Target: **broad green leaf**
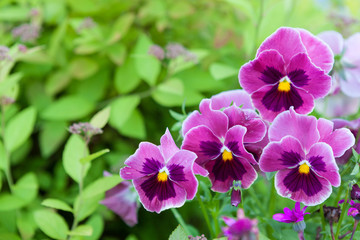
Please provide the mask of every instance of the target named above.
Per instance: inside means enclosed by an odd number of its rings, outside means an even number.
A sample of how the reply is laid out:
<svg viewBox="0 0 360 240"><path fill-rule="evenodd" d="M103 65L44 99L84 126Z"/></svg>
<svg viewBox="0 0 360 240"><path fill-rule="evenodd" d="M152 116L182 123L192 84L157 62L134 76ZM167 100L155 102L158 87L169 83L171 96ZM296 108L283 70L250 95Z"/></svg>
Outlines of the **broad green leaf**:
<svg viewBox="0 0 360 240"><path fill-rule="evenodd" d="M86 225L79 225L77 228L69 232L68 231L68 235L75 236L91 236L93 234L93 230L92 226Z"/></svg>
<svg viewBox="0 0 360 240"><path fill-rule="evenodd" d="M6 193L0 195L0 211L8 211L18 209L26 205L26 201L17 196Z"/></svg>
<svg viewBox="0 0 360 240"><path fill-rule="evenodd" d="M236 69L220 63L213 63L210 67L210 72L214 79L219 80L221 80L229 77L236 76L238 73L238 69Z"/></svg>
<svg viewBox="0 0 360 240"><path fill-rule="evenodd" d="M74 78L79 79L83 79L87 78L91 76L98 71L99 67L98 63L90 58L84 57L79 57L72 60L72 62L70 64L70 73Z"/></svg>
<svg viewBox="0 0 360 240"><path fill-rule="evenodd" d="M132 113L136 108L140 102L140 97L135 95L131 95L133 96L128 96L120 97L112 102L111 105L111 110L110 117L109 121L110 125L116 128L121 128L125 122L129 119Z"/></svg>
<svg viewBox="0 0 360 240"><path fill-rule="evenodd" d="M23 76L23 74L21 73L15 73L13 74L8 76L4 81L0 82L0 96L2 96L8 92L11 88L15 87L16 84L20 81Z"/></svg>
<svg viewBox="0 0 360 240"><path fill-rule="evenodd" d="M101 194L114 187L118 184L122 182L122 180L119 175L115 175L113 176L103 177L98 179L86 187L83 192L83 197L84 199L89 198L91 198L97 195Z"/></svg>
<svg viewBox="0 0 360 240"><path fill-rule="evenodd" d="M101 49L101 45L97 42L89 42L87 43L79 44L74 50L75 53L81 55L93 54Z"/></svg>
<svg viewBox="0 0 360 240"><path fill-rule="evenodd" d="M41 204L44 206L48 207L65 211L71 212L73 211L71 207L66 203L58 199L54 199L50 198L49 199L45 199Z"/></svg>
<svg viewBox="0 0 360 240"><path fill-rule="evenodd" d="M30 9L26 7L21 7L18 5L9 5L11 6L4 7L0 9L0 21L4 22L23 22L27 20L28 20L29 14Z"/></svg>
<svg viewBox="0 0 360 240"><path fill-rule="evenodd" d="M33 218L33 212L17 211L16 222L17 227L21 235L22 239L33 239L33 237L37 228L36 224Z"/></svg>
<svg viewBox="0 0 360 240"><path fill-rule="evenodd" d="M112 44L116 42L126 35L126 34L133 22L135 18L135 15L132 13L129 13L122 15L116 20L114 24L113 23L112 32L108 40L108 44Z"/></svg>
<svg viewBox="0 0 360 240"><path fill-rule="evenodd" d="M67 70L60 70L50 75L45 84L45 91L48 95L52 96L60 92L65 89L68 85L70 83L71 79L70 75Z"/></svg>
<svg viewBox="0 0 360 240"><path fill-rule="evenodd" d="M140 111L136 109L135 109L128 119L121 127L116 129L123 135L129 137L141 139L145 139L146 137L145 121Z"/></svg>
<svg viewBox="0 0 360 240"><path fill-rule="evenodd" d="M39 210L34 213L34 217L37 224L41 230L42 231L47 235L52 238L57 239L64 239L67 237L67 233L69 230L68 226L64 219L58 214L52 211L48 210Z"/></svg>
<svg viewBox="0 0 360 240"><path fill-rule="evenodd" d="M93 230L93 232L91 236L87 237L84 238L87 240L96 240L100 238L104 229L104 221L102 217L98 214L94 215L93 215L87 220L86 225L92 226Z"/></svg>
<svg viewBox="0 0 360 240"><path fill-rule="evenodd" d="M152 94L153 99L160 104L168 107L181 106L185 99L184 94L184 86L183 82L179 79L175 78L173 78L159 85L155 91Z"/></svg>
<svg viewBox="0 0 360 240"><path fill-rule="evenodd" d="M80 161L83 165L84 164L88 163L101 156L111 151L108 149L104 149L102 150L101 150L97 152L80 159Z"/></svg>
<svg viewBox="0 0 360 240"><path fill-rule="evenodd" d="M66 34L66 32L68 25L68 21L69 20L65 19L58 26L51 36L48 49L48 54L53 60L58 61L59 54L60 48L61 50L62 43Z"/></svg>
<svg viewBox="0 0 360 240"><path fill-rule="evenodd" d="M191 50L188 50L197 57L196 58L195 60L187 60L187 59L183 57L179 57L170 61L169 69L171 69L171 73L173 74L181 72L185 70L193 67L204 58L208 55L209 55L209 51L208 50L200 49L195 49Z"/></svg>
<svg viewBox="0 0 360 240"><path fill-rule="evenodd" d="M19 179L13 187L13 194L18 197L22 199L26 204L29 203L35 199L37 195L38 191L38 182L35 174L31 172L24 175L24 176Z"/></svg>
<svg viewBox="0 0 360 240"><path fill-rule="evenodd" d="M108 56L112 61L114 64L118 65L122 65L124 62L126 56L127 50L126 46L123 44L114 44L110 46L109 45L106 49L106 52Z"/></svg>
<svg viewBox="0 0 360 240"><path fill-rule="evenodd" d="M30 136L33 130L36 118L36 109L33 107L28 107L10 119L9 123L7 123L5 130L5 135L6 147L8 151L12 152L22 145Z"/></svg>
<svg viewBox="0 0 360 240"><path fill-rule="evenodd" d="M64 141L65 139L68 134L68 125L66 122L62 121L47 121L43 123L43 127L40 132L39 136L39 140L40 148L42 156L46 158L48 157L56 151Z"/></svg>
<svg viewBox="0 0 360 240"><path fill-rule="evenodd" d="M178 226L171 234L169 238L169 240L185 240L189 239L188 236L188 235L183 228L179 225Z"/></svg>
<svg viewBox="0 0 360 240"><path fill-rule="evenodd" d="M21 240L21 238L17 235L13 233L7 232L1 232L0 235L0 239L9 240Z"/></svg>
<svg viewBox="0 0 360 240"><path fill-rule="evenodd" d="M89 151L86 145L82 139L77 135L72 135L68 140L65 146L65 148L63 154L63 165L66 172L72 179L79 183L81 178L83 178L86 176L87 172L90 167L90 163L83 165L80 163L80 159L89 154Z"/></svg>
<svg viewBox="0 0 360 240"><path fill-rule="evenodd" d="M50 120L64 120L71 121L76 120L82 118L86 116L93 111L94 107L93 103L79 96L74 95L72 96L66 96L61 98L44 109L41 115L43 119Z"/></svg>
<svg viewBox="0 0 360 240"><path fill-rule="evenodd" d="M77 212L78 212L78 217L80 222L81 221L87 217L94 213L99 205L99 202L104 198L104 194L103 193L94 196L90 198L82 199L81 203L80 201L81 200L77 197L74 204L74 211Z"/></svg>
<svg viewBox="0 0 360 240"><path fill-rule="evenodd" d="M107 123L110 117L111 108L112 107L108 106L97 113L91 118L90 123L92 125L99 128L104 128Z"/></svg>
<svg viewBox="0 0 360 240"><path fill-rule="evenodd" d="M154 86L156 83L156 81L161 69L161 64L159 60L158 60L154 57L149 55L148 53L149 49L152 44L151 40L145 35L144 34L139 37L137 44L136 43L134 54L131 56L135 58L135 64L137 71L138 75L146 81L150 86Z"/></svg>
<svg viewBox="0 0 360 240"><path fill-rule="evenodd" d="M357 175L359 172L359 165L360 164L356 163L350 175L353 176Z"/></svg>
<svg viewBox="0 0 360 240"><path fill-rule="evenodd" d="M115 77L115 86L118 92L123 94L128 93L135 89L140 83L141 79L139 75L136 70L135 61L133 58L128 58L123 65L116 68Z"/></svg>

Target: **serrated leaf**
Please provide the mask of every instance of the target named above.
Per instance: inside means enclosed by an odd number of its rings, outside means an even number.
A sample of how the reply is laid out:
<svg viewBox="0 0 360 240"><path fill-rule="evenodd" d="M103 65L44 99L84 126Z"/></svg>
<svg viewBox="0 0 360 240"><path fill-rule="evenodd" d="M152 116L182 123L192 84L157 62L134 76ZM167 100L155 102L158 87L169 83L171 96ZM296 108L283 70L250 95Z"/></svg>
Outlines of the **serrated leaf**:
<svg viewBox="0 0 360 240"><path fill-rule="evenodd" d="M45 199L41 204L44 206L48 207L65 211L72 212L73 212L72 208L66 203L58 199L54 199L50 198L49 199Z"/></svg>
<svg viewBox="0 0 360 240"><path fill-rule="evenodd" d="M232 76L236 76L238 73L238 69L236 69L220 63L213 63L210 67L209 69L212 76L215 80L221 80Z"/></svg>
<svg viewBox="0 0 360 240"><path fill-rule="evenodd" d="M71 121L76 120L82 118L86 116L93 111L94 107L93 103L79 96L73 95L75 96L66 96L59 99L45 108L41 114L42 118L49 120L64 120Z"/></svg>
<svg viewBox="0 0 360 240"><path fill-rule="evenodd" d="M89 155L85 157L80 159L80 161L83 165L84 164L88 163L101 156L111 151L108 149L104 149L102 150L101 150L95 153Z"/></svg>
<svg viewBox="0 0 360 240"><path fill-rule="evenodd" d="M30 136L32 132L35 123L36 117L36 109L33 107L28 107L10 119L9 123L6 125L5 132L6 147L8 151L12 152L22 145Z"/></svg>
<svg viewBox="0 0 360 240"><path fill-rule="evenodd" d="M83 198L91 198L97 195L101 194L114 187L123 181L118 175L114 175L114 176L103 177L99 179L98 179L86 187L83 192Z"/></svg>
<svg viewBox="0 0 360 240"><path fill-rule="evenodd" d="M172 233L169 237L169 240L189 240L188 235L183 228L179 225L178 226Z"/></svg>
<svg viewBox="0 0 360 240"><path fill-rule="evenodd" d="M86 176L87 172L90 167L90 163L83 165L80 163L80 159L89 154L89 151L84 142L78 135L72 135L68 140L65 146L65 148L63 154L63 165L66 172L71 178L77 182L79 182L81 178ZM82 169L83 167L83 171L82 173Z"/></svg>
<svg viewBox="0 0 360 240"><path fill-rule="evenodd" d="M131 96L127 96L121 97L117 99L111 103L111 110L110 117L109 121L110 125L116 128L121 128L125 122L129 119L132 113L136 108L140 102L140 97L135 95Z"/></svg>
<svg viewBox="0 0 360 240"><path fill-rule="evenodd" d="M104 128L107 123L110 117L111 107L109 106L96 113L92 118L91 117L90 124L98 128Z"/></svg>
<svg viewBox="0 0 360 240"><path fill-rule="evenodd" d="M79 225L77 228L69 232L68 231L68 235L75 236L91 236L93 232L93 230L92 226L86 225Z"/></svg>
<svg viewBox="0 0 360 240"><path fill-rule="evenodd" d="M64 239L67 237L67 233L69 230L68 226L63 218L58 214L52 211L48 210L39 210L34 213L34 217L37 224L41 230L42 231L47 235L52 238L57 239Z"/></svg>

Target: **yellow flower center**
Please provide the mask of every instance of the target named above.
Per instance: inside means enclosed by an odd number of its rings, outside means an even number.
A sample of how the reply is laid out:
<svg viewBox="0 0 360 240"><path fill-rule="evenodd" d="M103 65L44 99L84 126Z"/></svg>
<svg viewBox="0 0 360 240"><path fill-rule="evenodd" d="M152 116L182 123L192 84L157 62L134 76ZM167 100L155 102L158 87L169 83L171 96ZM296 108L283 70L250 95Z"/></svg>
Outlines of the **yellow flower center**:
<svg viewBox="0 0 360 240"><path fill-rule="evenodd" d="M166 172L164 170L163 172L159 172L157 176L157 180L160 182L164 182L167 181L168 176Z"/></svg>
<svg viewBox="0 0 360 240"><path fill-rule="evenodd" d="M281 82L280 82L278 86L278 91L283 92L289 92L290 90L290 82L289 82L285 80Z"/></svg>
<svg viewBox="0 0 360 240"><path fill-rule="evenodd" d="M310 170L310 167L305 163L303 163L303 164L299 166L299 173L304 174L308 174Z"/></svg>
<svg viewBox="0 0 360 240"><path fill-rule="evenodd" d="M226 150L224 150L222 154L222 157L223 161L231 161L233 158L231 151L230 152Z"/></svg>

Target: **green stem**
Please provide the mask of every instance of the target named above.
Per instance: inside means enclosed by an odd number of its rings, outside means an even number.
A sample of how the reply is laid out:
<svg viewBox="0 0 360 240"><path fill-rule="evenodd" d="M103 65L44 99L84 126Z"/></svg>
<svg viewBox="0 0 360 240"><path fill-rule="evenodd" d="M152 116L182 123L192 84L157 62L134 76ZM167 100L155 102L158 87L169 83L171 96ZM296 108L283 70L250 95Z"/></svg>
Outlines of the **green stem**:
<svg viewBox="0 0 360 240"><path fill-rule="evenodd" d="M215 238L215 235L212 228L209 218L209 216L203 202L202 202L201 198L199 194L197 194L197 198L202 212L206 223L208 227L211 237L211 238Z"/></svg>
<svg viewBox="0 0 360 240"><path fill-rule="evenodd" d="M335 236L335 239L338 240L338 238L340 231L341 226L345 213L346 208L348 204L348 200L349 192L349 187L347 187L347 189L345 199L341 210L341 214L338 222Z"/></svg>
<svg viewBox="0 0 360 240"><path fill-rule="evenodd" d="M212 211L211 214L213 218L214 222L215 234L216 237L220 232L220 229L218 221L218 209L215 210L217 211Z"/></svg>
<svg viewBox="0 0 360 240"><path fill-rule="evenodd" d="M272 216L274 212L275 200L276 196L276 192L275 185L274 181L272 181L271 188L270 196L269 196L268 213L268 217L271 218L272 218Z"/></svg>
<svg viewBox="0 0 360 240"><path fill-rule="evenodd" d="M180 225L181 225L188 236L190 235L190 231L188 230L187 226L179 212L178 213L177 209L173 208L171 208L171 210L174 216Z"/></svg>
<svg viewBox="0 0 360 240"><path fill-rule="evenodd" d="M326 223L325 219L324 212L323 208L324 204L321 204L320 207L320 214L322 227L322 231L325 231L326 229Z"/></svg>
<svg viewBox="0 0 360 240"><path fill-rule="evenodd" d="M263 208L264 204L261 203L258 197L255 192L254 188L250 188L248 189L247 189L252 198L253 199L254 199L260 211L263 212Z"/></svg>
<svg viewBox="0 0 360 240"><path fill-rule="evenodd" d="M334 205L337 205L341 197L341 195L344 189L344 187L345 186L341 185L336 196L335 200Z"/></svg>
<svg viewBox="0 0 360 240"><path fill-rule="evenodd" d="M14 185L12 176L11 171L10 154L7 148L7 146L5 136L5 109L3 105L1 105L1 135L3 143L3 145L5 153L5 163L6 161L5 172L6 177L11 193L13 190L13 185Z"/></svg>

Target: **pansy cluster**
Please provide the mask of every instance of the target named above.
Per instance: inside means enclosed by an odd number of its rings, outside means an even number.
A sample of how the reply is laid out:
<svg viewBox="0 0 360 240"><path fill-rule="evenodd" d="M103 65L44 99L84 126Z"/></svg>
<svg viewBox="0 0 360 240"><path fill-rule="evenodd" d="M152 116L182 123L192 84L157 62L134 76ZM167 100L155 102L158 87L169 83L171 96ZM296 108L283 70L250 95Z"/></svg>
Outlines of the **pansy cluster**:
<svg viewBox="0 0 360 240"><path fill-rule="evenodd" d="M192 200L197 193L198 181L195 175L201 175L210 179L212 191L222 193L235 189L232 195L234 205L238 205L241 201L239 189L249 189L260 173L276 172L274 180L277 193L296 202L296 207L293 211L285 208L285 214L276 214L273 219L285 222L298 222L303 220L306 208L300 209L300 203L310 206L321 204L332 194L332 187L340 187L341 179L337 163L350 157L349 149L355 145L355 134L343 126L349 126L359 130L358 124L353 122L332 121L307 115L314 110L314 100L323 98L332 90L332 77L333 71L334 57L343 54L342 69L348 68L352 69L347 74L349 81L353 81L351 77L356 68L346 62L357 63L350 53L342 51L343 45L328 41L330 33L322 34L320 38L303 29L282 27L266 39L258 49L255 59L243 65L239 72L239 83L243 89L224 92L201 101L198 111L192 111L183 122L181 133L183 140L179 149L168 130L160 140L160 147L148 142L141 142L136 152L125 161L126 166L119 171L121 178L132 181L141 203L149 211L160 212L167 209L180 207L188 200ZM228 227L224 228L224 234L231 239L241 239L236 237L245 234L258 235L253 222L242 215L238 221L224 216L224 220ZM339 83L344 88L349 84ZM341 74L337 74L337 79L341 78Z"/></svg>

